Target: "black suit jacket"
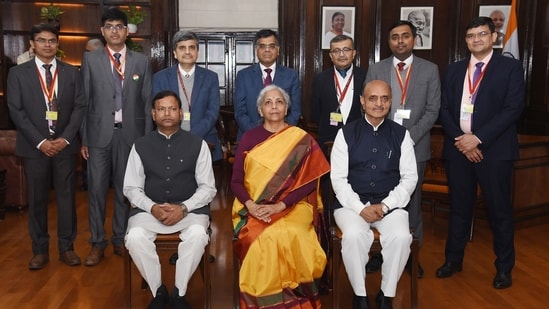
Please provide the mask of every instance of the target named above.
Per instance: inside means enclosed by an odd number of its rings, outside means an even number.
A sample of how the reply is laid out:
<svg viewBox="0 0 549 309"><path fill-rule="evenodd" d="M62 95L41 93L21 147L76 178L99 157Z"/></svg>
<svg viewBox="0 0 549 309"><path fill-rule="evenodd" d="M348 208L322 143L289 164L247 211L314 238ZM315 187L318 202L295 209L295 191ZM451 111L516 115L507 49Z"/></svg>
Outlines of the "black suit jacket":
<svg viewBox="0 0 549 309"><path fill-rule="evenodd" d="M45 118L46 110L46 101L40 83L36 62L32 60L11 68L8 75L7 98L10 115L17 128L16 153L20 157L38 158L45 155L36 147L43 140L49 137L48 122ZM79 143L76 137L84 116L86 104L81 78L77 68L56 59L58 71L57 101L58 117L56 125L56 135L66 140L70 143L58 156L72 155L78 152L80 148Z"/></svg>
<svg viewBox="0 0 549 309"><path fill-rule="evenodd" d="M472 123L472 132L482 141L478 148L483 152L484 160L515 160L519 158L518 140L517 136L516 123L520 116L524 105L525 84L524 79L524 72L520 61L494 53L485 70L484 76L479 86L475 102ZM447 68L442 88L440 120L445 132L445 139L443 151L443 158L451 160L463 156L454 145L454 138L463 134L460 125L460 109L465 76L470 59L470 58L451 64Z"/></svg>
<svg viewBox="0 0 549 309"><path fill-rule="evenodd" d="M337 126L330 125L329 120L330 113L336 111L339 105L337 97L336 86L334 80L334 66L316 75L313 80L311 114L312 121L318 124L318 141L320 145L324 150L324 142L334 140L337 133L338 129L342 127L342 122ZM353 97L353 102L347 122L348 123L363 116L359 98L362 92L363 86L366 76L367 71L353 65L354 78L352 88L348 90L348 95L352 93Z"/></svg>

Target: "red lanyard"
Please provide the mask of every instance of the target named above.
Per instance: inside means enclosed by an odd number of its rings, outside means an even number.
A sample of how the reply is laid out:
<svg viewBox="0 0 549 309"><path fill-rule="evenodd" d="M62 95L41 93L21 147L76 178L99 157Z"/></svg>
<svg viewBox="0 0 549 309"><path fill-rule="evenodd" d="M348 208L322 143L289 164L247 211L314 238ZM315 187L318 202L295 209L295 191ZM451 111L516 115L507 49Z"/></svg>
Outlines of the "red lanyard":
<svg viewBox="0 0 549 309"><path fill-rule="evenodd" d="M339 95L338 102L338 103L340 107L346 95L350 84L352 79L353 79L354 72L352 72L342 92L340 86L336 73L337 74L335 69L334 72L334 80L336 84L337 91L338 97Z"/></svg>
<svg viewBox="0 0 549 309"><path fill-rule="evenodd" d="M121 61L120 66L115 59L108 49L109 48L105 47L108 55L113 66L113 67L119 75L122 81L123 79L124 81L124 73L122 69L124 66L125 61L125 57L124 56L124 61Z"/></svg>
<svg viewBox="0 0 549 309"><path fill-rule="evenodd" d="M191 112L191 101L187 94L183 79L182 75L179 68L177 68L177 70L179 82L182 88L183 92L188 104L189 112Z"/></svg>
<svg viewBox="0 0 549 309"><path fill-rule="evenodd" d="M486 69L487 63L484 67L484 70L482 70L480 75L477 81L472 86L471 80L470 67L469 65L467 69L468 79L468 86L469 90L470 98L475 94L478 89L480 83L483 78Z"/></svg>
<svg viewBox="0 0 549 309"><path fill-rule="evenodd" d="M401 90L401 104L400 104L403 108L405 105L406 97L409 86L410 79L410 75L412 70L412 65L411 63L406 74L404 84L403 82L400 73L396 67L395 68L396 75L399 83L399 86Z"/></svg>
<svg viewBox="0 0 549 309"><path fill-rule="evenodd" d="M49 90L47 87L40 71L37 66L37 70L42 90L48 99L48 103L52 103L55 92L55 86L57 78L58 72L57 66L53 76L52 80Z"/></svg>

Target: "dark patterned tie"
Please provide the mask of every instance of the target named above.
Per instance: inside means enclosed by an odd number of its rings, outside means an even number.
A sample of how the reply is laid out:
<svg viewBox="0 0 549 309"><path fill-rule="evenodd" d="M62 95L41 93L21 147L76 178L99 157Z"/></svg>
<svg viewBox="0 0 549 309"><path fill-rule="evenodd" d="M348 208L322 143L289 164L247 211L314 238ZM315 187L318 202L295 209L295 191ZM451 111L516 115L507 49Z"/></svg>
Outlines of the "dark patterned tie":
<svg viewBox="0 0 549 309"><path fill-rule="evenodd" d="M272 84L272 79L271 75L272 69L268 68L263 70L267 73L267 75L264 81L264 86L267 86Z"/></svg>
<svg viewBox="0 0 549 309"><path fill-rule="evenodd" d="M45 67L46 85L47 89L49 92L52 86L52 82L53 80L51 70L52 64L43 64L44 69ZM49 110L53 112L57 111L56 96L54 88L53 90L52 88L53 94L52 98L50 102L48 102L49 108ZM56 124L56 120L51 120L50 130L53 134L55 132Z"/></svg>
<svg viewBox="0 0 549 309"><path fill-rule="evenodd" d="M116 111L120 111L122 107L122 77L119 72L121 63L120 60L121 54L119 53L114 53L115 62L117 67L113 67L113 76L115 92L115 109Z"/></svg>
<svg viewBox="0 0 549 309"><path fill-rule="evenodd" d="M399 71L403 71L404 70L405 62L401 62L396 65L398 65L398 69Z"/></svg>

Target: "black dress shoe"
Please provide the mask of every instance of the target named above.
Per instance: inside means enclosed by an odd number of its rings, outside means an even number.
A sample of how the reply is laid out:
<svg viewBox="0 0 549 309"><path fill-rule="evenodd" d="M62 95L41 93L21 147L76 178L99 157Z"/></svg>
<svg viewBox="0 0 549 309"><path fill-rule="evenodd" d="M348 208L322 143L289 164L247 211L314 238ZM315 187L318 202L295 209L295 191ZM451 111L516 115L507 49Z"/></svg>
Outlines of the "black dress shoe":
<svg viewBox="0 0 549 309"><path fill-rule="evenodd" d="M437 269L436 274L437 278L444 278L452 276L454 273L461 272L462 270L462 263L448 262L447 260L441 267Z"/></svg>
<svg viewBox="0 0 549 309"><path fill-rule="evenodd" d="M366 272L369 273L375 272L379 271L383 262L383 258L381 253L377 253L377 254L372 255L370 259L366 265Z"/></svg>
<svg viewBox="0 0 549 309"><path fill-rule="evenodd" d="M353 303L352 308L355 309L369 309L369 304L367 296L360 296L354 295L353 299Z"/></svg>
<svg viewBox="0 0 549 309"><path fill-rule="evenodd" d="M190 304L186 301L185 296L179 296L179 291L177 287L174 287L171 297L171 300L170 307L174 309L191 309L191 308Z"/></svg>
<svg viewBox="0 0 549 309"><path fill-rule="evenodd" d="M35 254L29 263L29 269L32 270L39 270L45 267L49 261L49 256L46 254L37 254L36 256Z"/></svg>
<svg viewBox="0 0 549 309"><path fill-rule="evenodd" d="M377 295L376 298L376 304L378 309L393 309L392 302L392 298L390 297L385 297L383 292L384 291L380 290Z"/></svg>
<svg viewBox="0 0 549 309"><path fill-rule="evenodd" d="M498 271L495 277L494 276L493 284L494 288L498 289L502 289L510 287L512 284L512 278L511 273L509 273Z"/></svg>
<svg viewBox="0 0 549 309"><path fill-rule="evenodd" d="M156 295L148 305L148 309L163 309L165 305L169 303L169 295L166 287L163 283L156 291Z"/></svg>

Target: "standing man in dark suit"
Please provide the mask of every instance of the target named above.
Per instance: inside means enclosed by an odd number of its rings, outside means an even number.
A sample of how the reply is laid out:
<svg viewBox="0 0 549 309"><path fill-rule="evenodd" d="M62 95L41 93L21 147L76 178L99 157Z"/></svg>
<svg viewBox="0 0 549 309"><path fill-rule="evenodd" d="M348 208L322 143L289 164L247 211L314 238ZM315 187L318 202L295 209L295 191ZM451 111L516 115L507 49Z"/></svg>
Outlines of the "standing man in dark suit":
<svg viewBox="0 0 549 309"><path fill-rule="evenodd" d="M418 182L407 207L410 227L414 229L414 233L421 245L423 240L423 224L421 207L422 195L422 187L426 163L430 158L431 151L430 146L430 130L438 118L440 107L440 97L441 93L439 71L437 65L414 55L413 49L418 38L415 26L409 21L397 21L390 26L389 33L389 46L392 52L392 56L370 66L366 78L367 82L374 80L383 80L391 85L393 101L389 118L402 125L409 131L414 144L414 149L417 165ZM382 261L381 254L371 258L367 266L367 271L371 272L379 270ZM419 265L418 276L423 277L423 269Z"/></svg>
<svg viewBox="0 0 549 309"><path fill-rule="evenodd" d="M353 38L345 35L337 35L330 42L330 51L329 55L332 62L333 66L316 75L313 80L311 111L311 118L318 126L318 141L320 146L329 159L325 143L334 141L337 131L346 123L362 117L363 115L360 102L360 97L367 71L353 65L356 54Z"/></svg>
<svg viewBox="0 0 549 309"><path fill-rule="evenodd" d="M172 41L174 58L178 61L177 65L162 70L153 75L153 97L159 92L163 90L170 90L178 94L182 102L183 118L181 122L181 128L201 137L208 143L213 145L212 154L212 161L222 159L222 152L216 126L219 115L220 104L219 83L218 77L216 73L212 71L195 65L198 58L199 44L199 40L195 33L191 32L179 31L173 37Z"/></svg>
<svg viewBox="0 0 549 309"><path fill-rule="evenodd" d="M32 242L33 257L28 265L30 270L41 270L49 261L49 241L47 212L49 191L53 180L57 201L57 221L59 260L70 266L80 265L81 261L74 251L73 245L77 232L77 222L75 196L76 158L79 148L77 135L85 110L85 98L78 69L55 58L58 48L58 30L48 24L40 24L32 27L30 34L30 44L35 52L35 58L11 69L8 76L7 101L11 117L17 129L16 155L22 156L27 180L29 207L29 231Z"/></svg>
<svg viewBox="0 0 549 309"><path fill-rule="evenodd" d="M356 54L353 39L346 35L337 35L330 40L330 55L333 66L316 75L313 80L312 92L311 113L312 121L318 124L318 142L325 155L329 160L330 156L326 143L334 141L338 131L343 125L363 116L360 98L367 71L353 65ZM321 178L323 204L329 209L334 199L330 182L330 175L328 174ZM325 222L330 222L331 217L329 212L325 212ZM330 245L329 242L321 243L327 252Z"/></svg>
<svg viewBox="0 0 549 309"><path fill-rule="evenodd" d="M525 88L523 67L519 61L494 53L493 46L497 38L493 21L487 17L476 17L467 25L465 40L471 55L466 59L449 65L443 81L440 120L443 126L445 137L443 154L446 164L451 203L451 207L445 253L445 262L436 272L436 276L440 278L451 277L454 273L462 271L462 263L472 218L477 186L479 184L483 194L493 233L496 274L493 280L493 286L498 289L509 288L512 284L511 272L515 262L513 215L511 199L513 161L519 159L519 153L516 123L520 116L524 105Z"/></svg>
<svg viewBox="0 0 549 309"><path fill-rule="evenodd" d="M244 132L259 125L260 117L257 108L256 102L260 91L265 86L273 83L282 88L290 95L291 106L286 117L286 122L292 125L297 125L301 114L301 91L300 82L296 71L276 63L279 53L280 46L277 33L268 29L263 29L256 33L254 42L256 53L259 63L253 65L238 72L235 84L235 94L234 109L235 119L239 127L238 140Z"/></svg>
<svg viewBox="0 0 549 309"><path fill-rule="evenodd" d="M126 14L117 8L110 8L105 11L101 18L101 32L107 44L106 48L84 54L81 71L88 105L87 112L82 125L82 133L83 145L81 149L82 156L88 160L88 176L89 218L92 249L85 261L85 266L95 266L102 260L107 243L104 225L106 214L106 200L111 174L114 194L113 236L111 240L116 255L122 255L129 209L122 192L125 169L130 150L135 140L153 128L152 120L149 113L151 109L152 71L149 60L145 55L128 50L125 41L128 34Z"/></svg>

